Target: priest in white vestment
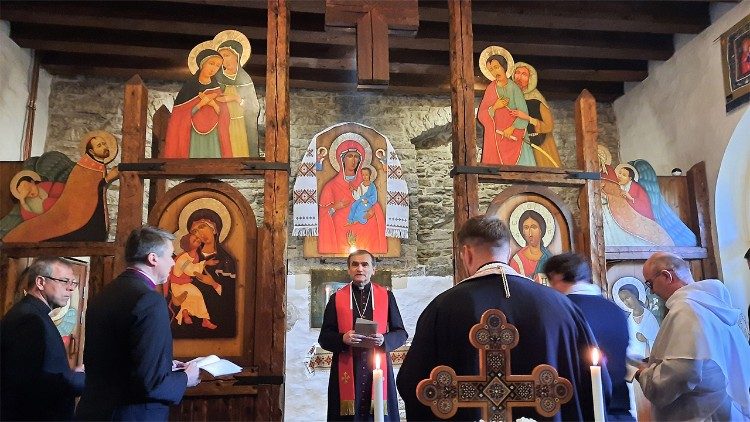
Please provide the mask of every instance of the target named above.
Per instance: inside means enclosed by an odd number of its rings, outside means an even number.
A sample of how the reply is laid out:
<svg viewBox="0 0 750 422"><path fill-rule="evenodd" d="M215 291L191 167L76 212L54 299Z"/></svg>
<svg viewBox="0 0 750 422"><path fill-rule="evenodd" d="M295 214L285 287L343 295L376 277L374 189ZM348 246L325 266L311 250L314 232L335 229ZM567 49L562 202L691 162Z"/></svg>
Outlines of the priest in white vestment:
<svg viewBox="0 0 750 422"><path fill-rule="evenodd" d="M662 324L647 364L637 371L636 376L646 397L652 402L654 420L663 421L673 420L688 421L750 421L750 347L744 337L739 324L741 311L732 306L730 294L721 281L712 279L695 282L687 263L676 255L660 252L651 256L642 269L647 286L664 300L669 311Z"/></svg>

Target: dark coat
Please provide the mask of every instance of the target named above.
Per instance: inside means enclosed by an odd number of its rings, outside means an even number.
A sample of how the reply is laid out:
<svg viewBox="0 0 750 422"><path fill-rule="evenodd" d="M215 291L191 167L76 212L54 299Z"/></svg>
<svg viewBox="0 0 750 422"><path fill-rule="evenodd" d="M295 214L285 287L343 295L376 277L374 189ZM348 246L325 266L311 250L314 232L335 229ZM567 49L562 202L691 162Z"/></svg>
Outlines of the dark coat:
<svg viewBox="0 0 750 422"><path fill-rule="evenodd" d="M407 420L436 420L430 409L421 404L416 397L416 387L421 380L429 378L432 369L440 365L449 365L459 375L477 374L479 369L478 352L469 342L469 332L487 309L498 309L505 313L508 322L516 326L519 333L519 344L511 350L511 374L530 374L537 365L548 364L557 369L559 375L570 380L574 389L574 395L568 403L563 405L553 420L593 420L593 410L589 352L596 342L580 310L561 293L517 275L508 275L507 280L511 297L506 299L500 275L491 275L466 280L436 297L425 309L419 319L411 347L399 371L397 385L405 404ZM513 412L513 419L525 417L541 420L548 420L529 408L515 408ZM473 409L459 409L453 420L478 420L481 412ZM611 389L605 368L601 368L606 396Z"/></svg>
<svg viewBox="0 0 750 422"><path fill-rule="evenodd" d="M628 387L625 380L626 374L626 353L629 341L629 335L627 317L624 311L614 303L600 296L570 294L566 296L580 308L590 326L603 353L605 363L612 381L612 397L607 408L607 412L612 415L629 415L630 407L630 399Z"/></svg>
<svg viewBox="0 0 750 422"><path fill-rule="evenodd" d="M64 345L60 334L49 315L50 309L43 301L31 295L27 295L12 307L2 320L0 327L1 348L0 353L0 389L1 393L0 420L72 420L75 408L75 397L83 392L85 375L70 369Z"/></svg>
<svg viewBox="0 0 750 422"><path fill-rule="evenodd" d="M78 408L77 417L84 420L167 420L170 406L180 402L186 388L187 376L183 371L172 371L172 337L167 306L163 296L147 286L145 277L136 271L126 270L89 302L86 318L86 347L84 353L84 362L87 373L87 384Z"/></svg>

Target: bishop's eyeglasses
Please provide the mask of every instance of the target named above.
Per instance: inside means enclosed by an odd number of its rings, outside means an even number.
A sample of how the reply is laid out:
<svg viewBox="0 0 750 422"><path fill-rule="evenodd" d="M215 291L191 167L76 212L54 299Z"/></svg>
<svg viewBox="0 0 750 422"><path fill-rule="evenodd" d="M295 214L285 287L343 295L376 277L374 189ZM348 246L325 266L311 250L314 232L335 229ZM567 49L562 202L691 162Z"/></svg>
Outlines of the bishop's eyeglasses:
<svg viewBox="0 0 750 422"><path fill-rule="evenodd" d="M40 276L47 279L50 279L65 285L67 287L72 287L75 289L79 287L79 281L75 280L61 279L50 276Z"/></svg>

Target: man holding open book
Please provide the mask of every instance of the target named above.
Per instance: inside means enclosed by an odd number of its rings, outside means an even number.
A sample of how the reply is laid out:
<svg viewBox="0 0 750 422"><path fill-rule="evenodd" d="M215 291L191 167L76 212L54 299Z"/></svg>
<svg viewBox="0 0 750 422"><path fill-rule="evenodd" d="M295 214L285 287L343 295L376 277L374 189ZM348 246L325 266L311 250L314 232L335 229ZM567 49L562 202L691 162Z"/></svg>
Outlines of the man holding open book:
<svg viewBox="0 0 750 422"><path fill-rule="evenodd" d="M334 353L328 390L328 420L373 420L372 398L373 372L376 354L388 369L382 373L385 379L383 397L385 420L399 421L398 405L392 365L389 353L404 344L408 337L394 295L383 287L369 282L375 271L374 258L368 250L357 250L349 255L347 262L350 283L333 294L326 307L318 343L325 349Z"/></svg>

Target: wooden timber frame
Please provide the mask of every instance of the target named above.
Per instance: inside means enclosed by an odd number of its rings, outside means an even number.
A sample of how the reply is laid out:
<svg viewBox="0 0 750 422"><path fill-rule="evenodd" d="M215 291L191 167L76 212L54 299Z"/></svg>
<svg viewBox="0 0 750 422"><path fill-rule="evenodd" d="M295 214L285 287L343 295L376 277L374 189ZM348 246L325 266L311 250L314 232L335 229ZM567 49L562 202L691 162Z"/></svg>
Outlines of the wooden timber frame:
<svg viewBox="0 0 750 422"><path fill-rule="evenodd" d="M717 278L718 274L711 235L710 209L704 162L698 163L687 173L687 193L689 197L689 227L698 235L699 247L605 247L604 240L600 175L597 147L598 138L596 100L587 90L583 90L575 102L576 144L577 169L564 169L517 166L477 166L476 124L474 111L475 94L473 40L471 0L448 0L451 85L452 134L454 201L454 284L468 276L460 260L456 233L469 218L478 214L478 187L480 182L502 184L517 184L572 187L580 188L578 200L580 219L576 243L579 253L591 261L593 282L606 290L606 261L627 260L644 260L657 251L669 251L691 261L694 270L701 270L703 278Z"/></svg>
<svg viewBox="0 0 750 422"><path fill-rule="evenodd" d="M221 159L160 159L169 112L163 106L154 116L152 157L147 159L145 155L148 92L139 76L135 76L126 84L123 114L123 153L120 167L121 178L116 247L115 274L124 269L123 246L130 231L142 225L142 213L134 211L143 209L144 179L150 179L149 209L164 195L166 179L185 179L198 177L231 178L262 178L264 182L264 220L258 231L256 303L254 320L256 339L250 352L252 367L246 369L238 383L203 382L193 393L189 389L181 405L172 410L171 419L210 420L282 420L281 400L283 393L285 338L286 253L289 180L289 12L286 0L268 0L267 54L265 134L265 159L243 158Z"/></svg>

